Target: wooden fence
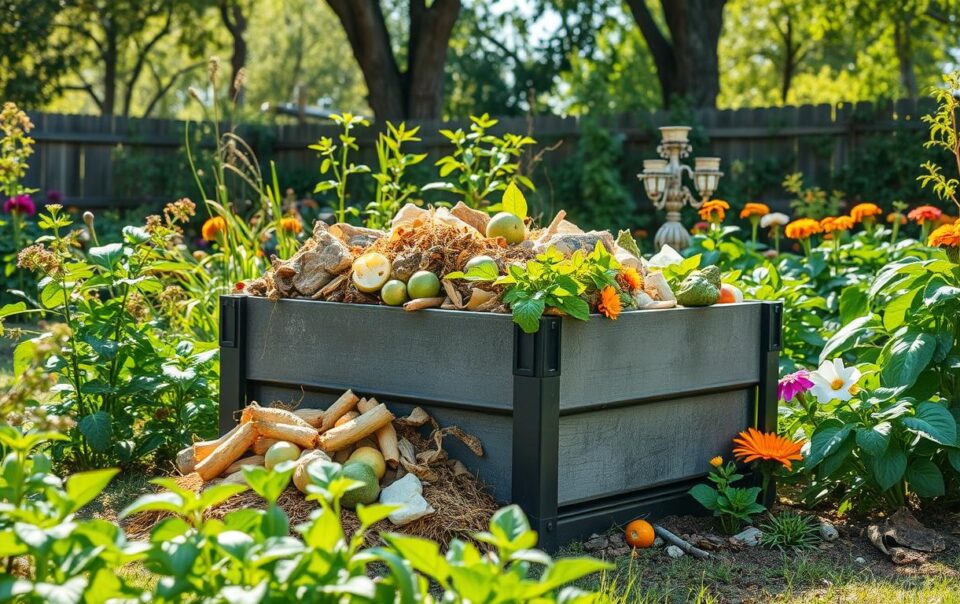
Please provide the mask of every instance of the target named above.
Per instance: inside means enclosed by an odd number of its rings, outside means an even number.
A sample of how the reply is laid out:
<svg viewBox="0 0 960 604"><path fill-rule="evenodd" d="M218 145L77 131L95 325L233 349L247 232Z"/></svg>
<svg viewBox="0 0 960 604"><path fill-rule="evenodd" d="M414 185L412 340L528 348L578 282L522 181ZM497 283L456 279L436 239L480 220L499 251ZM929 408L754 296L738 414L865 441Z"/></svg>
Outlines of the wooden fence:
<svg viewBox="0 0 960 604"><path fill-rule="evenodd" d="M658 135L656 127L676 122L693 125L694 155L720 156L727 174L737 161L741 166L776 159L785 167L784 172L802 171L809 182L826 182L868 138L906 131L912 144L918 144L926 137L919 117L934 110L932 103L903 100L889 103L866 103L731 110L698 110L681 119L666 112L628 114L603 120L603 125L624 136L623 158L619 168L623 181L628 183L638 200L645 200L635 176L645 158L654 157ZM36 150L26 184L43 192L55 189L63 194L68 205L78 207L135 206L168 200L184 194L196 196L183 150L185 122L171 120L32 113ZM336 129L330 124L251 126L240 129L264 163L273 159L289 182L301 185L297 193L309 193L305 184L319 179L316 153L306 148L321 136L335 135ZM543 156L543 166L557 168L575 153L584 123L576 118L540 116L529 118L504 118L494 130L528 133L538 140L538 148L554 148ZM436 133L441 128L469 127L467 120L456 122L423 122L419 147L436 157L447 148L445 139ZM376 129L359 131L360 160L375 165L373 145ZM766 197L784 196L782 191L767 190Z"/></svg>

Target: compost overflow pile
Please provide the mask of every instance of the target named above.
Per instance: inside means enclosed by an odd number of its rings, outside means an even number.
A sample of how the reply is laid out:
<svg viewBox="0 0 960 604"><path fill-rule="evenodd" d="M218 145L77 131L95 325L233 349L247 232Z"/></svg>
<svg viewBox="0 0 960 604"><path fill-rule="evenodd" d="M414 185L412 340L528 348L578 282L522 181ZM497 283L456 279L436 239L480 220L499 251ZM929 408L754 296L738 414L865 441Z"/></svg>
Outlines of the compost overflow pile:
<svg viewBox="0 0 960 604"><path fill-rule="evenodd" d="M352 510L359 504L367 505L378 502L403 506L388 517L392 525L403 526L437 514L435 525L414 527L416 533L456 532L458 521L463 531L480 530L496 505L461 461L450 459L442 444L446 435L456 438L478 457L484 454L478 439L453 426L441 428L421 407L415 407L408 417L397 418L385 405L372 398L361 398L348 389L325 410L311 408L289 409L252 403L243 410L238 425L218 439L195 443L179 452L177 466L187 484L200 488L212 482L244 484L243 467L260 466L270 470L282 462L296 462L292 482L301 493L306 494L309 481L308 467L320 461L341 463L343 475L362 484L348 491L340 502L343 507ZM287 504L306 513L311 509L302 496ZM430 429L429 437L423 437L421 429ZM433 490L425 494L425 486Z"/></svg>
<svg viewBox="0 0 960 604"><path fill-rule="evenodd" d="M629 232L622 230L616 238L608 231L584 231L565 219L565 212L560 211L545 229L533 229L523 213L501 212L492 216L459 203L455 207L424 209L408 203L396 214L387 232L340 223L328 225L318 220L312 235L295 255L285 261L272 257L272 268L261 278L238 284L238 292L275 299L292 298L398 306L410 311L434 308L507 313L513 310L516 321L518 303L525 296L509 290L522 286L525 278L534 284L543 282L543 271L518 276L535 259L540 267L552 264L557 275L583 276L574 294L564 290L559 278L554 284L556 297L547 298L545 314L569 314L585 320L589 311L601 312L611 318L628 309L670 308L677 305L702 306L722 301L719 274L689 275L675 295L662 272L647 264ZM565 258L573 268L559 265ZM616 314L608 312L616 303Z"/></svg>

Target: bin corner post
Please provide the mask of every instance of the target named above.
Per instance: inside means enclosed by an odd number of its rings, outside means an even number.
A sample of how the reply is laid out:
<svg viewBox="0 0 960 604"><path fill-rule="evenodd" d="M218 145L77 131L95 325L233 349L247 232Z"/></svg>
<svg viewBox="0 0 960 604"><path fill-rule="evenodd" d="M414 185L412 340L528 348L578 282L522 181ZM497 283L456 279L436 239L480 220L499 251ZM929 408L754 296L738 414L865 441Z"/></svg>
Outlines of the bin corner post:
<svg viewBox="0 0 960 604"><path fill-rule="evenodd" d="M756 428L765 432L777 432L778 404L777 388L779 377L779 363L782 344L782 321L783 303L778 302L763 302L761 308L761 340L759 366L759 375L756 410ZM776 482L771 481L770 488L766 495L765 505L770 506L776 501Z"/></svg>
<svg viewBox="0 0 960 604"><path fill-rule="evenodd" d="M518 326L514 325L514 366L512 452L512 498L526 513L533 529L539 533L541 550L555 551L559 545L557 532L558 504L559 422L560 341L562 321L560 317L543 317L538 332L532 334L524 333Z"/></svg>
<svg viewBox="0 0 960 604"><path fill-rule="evenodd" d="M239 295L220 295L219 302L220 389L219 398L219 426L221 435L227 432L236 425L238 413L247 403L246 365L245 354L246 304L247 296Z"/></svg>

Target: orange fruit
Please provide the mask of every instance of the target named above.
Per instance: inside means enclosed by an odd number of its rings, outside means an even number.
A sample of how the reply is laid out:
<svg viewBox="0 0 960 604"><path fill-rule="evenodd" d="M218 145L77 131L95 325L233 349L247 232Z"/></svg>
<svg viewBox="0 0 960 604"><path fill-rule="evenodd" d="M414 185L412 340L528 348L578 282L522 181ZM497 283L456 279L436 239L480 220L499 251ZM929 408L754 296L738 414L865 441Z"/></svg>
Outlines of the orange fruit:
<svg viewBox="0 0 960 604"><path fill-rule="evenodd" d="M625 529L625 540L632 548L648 548L653 544L655 537L655 532L653 526L645 520L641 519L637 519L630 522Z"/></svg>

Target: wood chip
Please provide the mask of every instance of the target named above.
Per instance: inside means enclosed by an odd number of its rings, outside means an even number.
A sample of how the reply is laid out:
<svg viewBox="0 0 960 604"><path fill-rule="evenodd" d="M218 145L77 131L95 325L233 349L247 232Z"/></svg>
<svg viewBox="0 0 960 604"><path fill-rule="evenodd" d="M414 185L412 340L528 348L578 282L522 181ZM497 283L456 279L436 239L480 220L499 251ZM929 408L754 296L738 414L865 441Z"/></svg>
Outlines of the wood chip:
<svg viewBox="0 0 960 604"><path fill-rule="evenodd" d="M447 298L444 297L436 297L432 298L419 298L406 302L403 306L404 310L409 311L415 311L430 308L436 308L441 306Z"/></svg>

